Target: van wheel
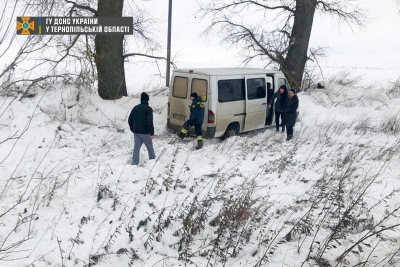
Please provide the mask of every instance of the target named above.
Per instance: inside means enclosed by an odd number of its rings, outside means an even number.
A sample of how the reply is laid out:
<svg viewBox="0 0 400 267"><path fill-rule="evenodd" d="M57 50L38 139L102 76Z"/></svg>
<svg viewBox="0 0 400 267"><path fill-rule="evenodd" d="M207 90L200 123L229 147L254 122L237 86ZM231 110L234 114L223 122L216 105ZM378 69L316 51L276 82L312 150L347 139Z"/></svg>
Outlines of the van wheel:
<svg viewBox="0 0 400 267"><path fill-rule="evenodd" d="M237 124L230 124L227 128L225 134L223 136L223 140L226 139L230 137L237 136L239 132L239 128Z"/></svg>

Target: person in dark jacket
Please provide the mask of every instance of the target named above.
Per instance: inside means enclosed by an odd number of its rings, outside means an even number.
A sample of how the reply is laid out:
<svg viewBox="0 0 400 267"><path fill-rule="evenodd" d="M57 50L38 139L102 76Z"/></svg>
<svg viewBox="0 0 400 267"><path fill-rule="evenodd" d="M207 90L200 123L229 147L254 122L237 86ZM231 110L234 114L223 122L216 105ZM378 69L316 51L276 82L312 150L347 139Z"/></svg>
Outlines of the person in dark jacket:
<svg viewBox="0 0 400 267"><path fill-rule="evenodd" d="M285 111L283 114L283 124L286 125L287 131L287 137L286 141L292 140L293 136L293 129L295 125L297 117L297 111L299 104L299 100L297 96L296 92L294 89L290 89L288 93L288 98L287 98Z"/></svg>
<svg viewBox="0 0 400 267"><path fill-rule="evenodd" d="M196 149L200 149L203 147L202 126L204 119L204 106L202 103L202 99L198 95L196 92L193 92L190 97L192 101L191 105L189 106L190 108L190 119L185 122L181 131L178 136L182 139L187 135L188 131L191 126L194 126L195 130L195 135L196 133L198 143L196 147Z"/></svg>
<svg viewBox="0 0 400 267"><path fill-rule="evenodd" d="M134 134L134 144L132 164L138 166L140 153L140 149L143 143L144 143L148 151L149 159L155 159L155 155L152 141L154 137L153 111L149 104L149 97L144 91L141 95L141 103L135 106L132 110L129 117L128 121L130 129Z"/></svg>
<svg viewBox="0 0 400 267"><path fill-rule="evenodd" d="M275 116L276 128L276 132L279 132L280 120L280 119L283 120L283 114L285 110L285 106L287 98L288 93L287 88L285 85L281 85L278 91L271 97L269 105L269 108L271 108L276 97L277 100L275 104ZM282 124L282 132L286 131L285 130L285 127L283 123Z"/></svg>

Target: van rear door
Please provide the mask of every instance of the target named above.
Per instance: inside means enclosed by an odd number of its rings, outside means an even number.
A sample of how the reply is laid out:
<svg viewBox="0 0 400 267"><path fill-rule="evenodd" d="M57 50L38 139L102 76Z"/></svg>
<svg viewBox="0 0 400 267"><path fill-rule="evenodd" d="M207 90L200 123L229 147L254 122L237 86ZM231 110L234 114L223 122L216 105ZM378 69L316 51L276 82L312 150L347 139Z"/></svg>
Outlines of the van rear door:
<svg viewBox="0 0 400 267"><path fill-rule="evenodd" d="M265 127L267 111L267 103L266 80L262 75L245 75L246 99L246 114L244 127L244 131L249 131Z"/></svg>
<svg viewBox="0 0 400 267"><path fill-rule="evenodd" d="M206 128L207 123L208 105L209 80L209 76L195 74L191 74L191 93L196 92L202 100L204 107L204 117L205 115L204 121L202 126L202 130L205 131L207 127Z"/></svg>
<svg viewBox="0 0 400 267"><path fill-rule="evenodd" d="M176 125L183 126L184 122L189 119L190 115L190 110L189 105L191 104L190 95L192 92L196 92L202 99L204 103L205 109L205 116L208 111L208 91L209 77L203 75L184 73L176 73L173 78L172 90L172 94L170 98L170 123ZM206 119L205 122L203 125L206 125Z"/></svg>
<svg viewBox="0 0 400 267"><path fill-rule="evenodd" d="M189 88L190 75L185 73L176 73L173 78L172 83L172 92L170 96L170 123L174 125L181 126L183 125L185 121L189 118L188 102L189 96L189 92L188 88Z"/></svg>

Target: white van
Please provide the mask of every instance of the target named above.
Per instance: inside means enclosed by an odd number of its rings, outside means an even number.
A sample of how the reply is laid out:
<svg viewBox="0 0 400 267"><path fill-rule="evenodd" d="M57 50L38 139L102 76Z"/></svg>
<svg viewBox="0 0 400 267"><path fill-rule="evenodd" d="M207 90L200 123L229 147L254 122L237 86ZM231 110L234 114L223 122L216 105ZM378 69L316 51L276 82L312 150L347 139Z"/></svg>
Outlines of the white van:
<svg viewBox="0 0 400 267"><path fill-rule="evenodd" d="M189 119L190 113L189 106L191 102L190 94L195 91L203 100L205 108L205 118L202 128L203 132L203 136L210 138L215 137L221 137L225 138L236 135L239 133L246 132L266 127L274 123L274 117L273 106L270 110L268 103L271 98L281 85L285 84L289 90L290 88L282 72L263 69L245 68L201 68L197 69L175 69L172 75L169 95L167 127L174 131L180 131L185 121Z"/></svg>

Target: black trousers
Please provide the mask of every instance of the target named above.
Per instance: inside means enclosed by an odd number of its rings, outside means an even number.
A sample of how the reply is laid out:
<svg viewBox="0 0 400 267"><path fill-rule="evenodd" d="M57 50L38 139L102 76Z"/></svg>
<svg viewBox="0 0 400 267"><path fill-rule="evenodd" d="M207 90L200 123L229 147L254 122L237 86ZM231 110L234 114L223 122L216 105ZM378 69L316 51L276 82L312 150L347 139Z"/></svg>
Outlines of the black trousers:
<svg viewBox="0 0 400 267"><path fill-rule="evenodd" d="M191 126L194 126L195 130L195 133L197 137L201 137L202 135L202 124L195 124L191 123L189 120L184 123L183 127L187 132Z"/></svg>
<svg viewBox="0 0 400 267"><path fill-rule="evenodd" d="M275 111L275 117L276 125L276 129L279 130L280 122L282 123L283 113L284 112L279 112ZM282 130L286 129L285 128L284 124L283 126L282 124Z"/></svg>
<svg viewBox="0 0 400 267"><path fill-rule="evenodd" d="M292 136L293 134L293 126L291 125L286 125L287 131L287 136Z"/></svg>

